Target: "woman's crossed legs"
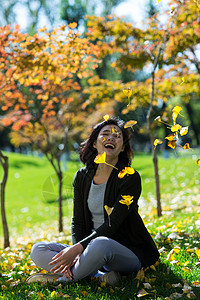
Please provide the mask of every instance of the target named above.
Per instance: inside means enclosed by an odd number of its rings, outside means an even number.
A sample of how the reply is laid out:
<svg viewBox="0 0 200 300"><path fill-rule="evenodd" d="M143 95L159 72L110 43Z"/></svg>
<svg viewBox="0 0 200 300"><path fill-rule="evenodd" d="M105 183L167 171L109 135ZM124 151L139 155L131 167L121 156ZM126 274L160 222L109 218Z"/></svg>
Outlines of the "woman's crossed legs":
<svg viewBox="0 0 200 300"><path fill-rule="evenodd" d="M75 264L71 269L73 277L73 281L77 281L87 276L96 274L99 270L103 268L107 271L117 271L127 275L133 272L137 272L141 268L141 264L138 258L131 250L112 239L102 236L94 239L89 243L87 247L83 252L80 257ZM31 258L36 265L48 271L53 267L48 264L55 255L67 247L71 247L66 245L53 242L40 242L32 246L31 254Z"/></svg>

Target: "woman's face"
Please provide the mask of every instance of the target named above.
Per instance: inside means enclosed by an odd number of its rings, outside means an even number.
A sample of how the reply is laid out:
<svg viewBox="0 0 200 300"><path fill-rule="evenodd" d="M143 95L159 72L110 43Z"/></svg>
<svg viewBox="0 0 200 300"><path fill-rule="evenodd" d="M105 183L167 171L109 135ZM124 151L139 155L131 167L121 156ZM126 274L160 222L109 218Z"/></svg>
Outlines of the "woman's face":
<svg viewBox="0 0 200 300"><path fill-rule="evenodd" d="M123 135L121 129L117 126L113 124L109 125L105 125L101 130L98 135L97 140L94 142L93 147L97 149L98 154L103 154L101 153L106 152L106 157L110 158L111 159L118 158L118 157L121 151L122 153L124 149L123 139Z"/></svg>

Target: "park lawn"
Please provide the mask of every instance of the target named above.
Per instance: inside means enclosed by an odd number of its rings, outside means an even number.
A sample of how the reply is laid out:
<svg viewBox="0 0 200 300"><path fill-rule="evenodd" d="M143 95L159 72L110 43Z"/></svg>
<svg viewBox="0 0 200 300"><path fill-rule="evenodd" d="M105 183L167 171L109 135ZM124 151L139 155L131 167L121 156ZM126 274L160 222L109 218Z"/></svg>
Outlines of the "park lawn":
<svg viewBox="0 0 200 300"><path fill-rule="evenodd" d="M140 298L147 299L188 299L193 298L200 299L200 244L199 233L200 223L199 190L200 168L195 163L198 153L182 157L172 155L168 160L159 157L159 164L161 184L162 203L164 212L162 217L157 218L154 191L152 160L150 156L141 154L136 155L132 166L139 171L142 177L143 185L143 191L140 202L140 211L145 223L155 240L161 253L160 263L138 274L133 274L124 279L115 286L102 285L94 280L84 280L78 283L54 285L47 285L33 284L28 287L24 281L27 276L40 270L30 262L30 251L32 244L40 240L52 240L67 243L71 242L70 232L71 204L71 184L75 172L81 164L75 162L68 162L65 174L65 186L64 215L65 232L59 234L57 230L57 204L54 197L56 182L47 178L53 174L51 167L46 160L41 158L14 154L9 153L10 167L6 198L7 204L7 213L11 237L11 247L0 251L0 299L85 299L136 299ZM53 182L53 188L49 182ZM17 214L21 216L18 220Z"/></svg>

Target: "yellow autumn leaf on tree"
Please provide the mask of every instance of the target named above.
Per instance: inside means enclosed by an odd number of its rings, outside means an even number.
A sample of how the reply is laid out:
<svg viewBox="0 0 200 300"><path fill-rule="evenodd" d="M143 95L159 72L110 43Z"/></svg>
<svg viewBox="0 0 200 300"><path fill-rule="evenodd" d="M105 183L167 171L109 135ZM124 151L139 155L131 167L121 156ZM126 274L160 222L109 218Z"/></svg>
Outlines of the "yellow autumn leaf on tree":
<svg viewBox="0 0 200 300"><path fill-rule="evenodd" d="M106 122L108 120L110 116L108 115L104 115L104 117L103 117Z"/></svg>
<svg viewBox="0 0 200 300"><path fill-rule="evenodd" d="M124 167L126 168L122 169L123 170L119 172L118 176L120 179L123 178L127 173L127 175L131 175L135 173L135 170L131 167Z"/></svg>
<svg viewBox="0 0 200 300"><path fill-rule="evenodd" d="M176 132L182 128L181 125L177 124L175 126L174 124L171 128L171 131L174 132Z"/></svg>
<svg viewBox="0 0 200 300"><path fill-rule="evenodd" d="M156 148L158 144L162 144L163 142L163 141L159 139L155 139L154 144L154 148Z"/></svg>
<svg viewBox="0 0 200 300"><path fill-rule="evenodd" d="M112 207L112 208L106 205L104 207L108 216L109 224L109 226L111 226L110 219L110 215L112 212L114 207Z"/></svg>
<svg viewBox="0 0 200 300"><path fill-rule="evenodd" d="M188 127L182 127L180 130L180 135L182 136L187 134L188 132Z"/></svg>
<svg viewBox="0 0 200 300"><path fill-rule="evenodd" d="M175 149L176 144L177 140L172 140L174 141L169 141L168 144L169 147L173 149Z"/></svg>
<svg viewBox="0 0 200 300"><path fill-rule="evenodd" d="M176 123L176 119L178 115L182 109L180 106L175 106L172 111L172 113L173 111L172 116L174 123Z"/></svg>
<svg viewBox="0 0 200 300"><path fill-rule="evenodd" d="M133 125L137 124L137 121L133 120L129 120L131 121L126 122L124 126L124 128L132 127Z"/></svg>
<svg viewBox="0 0 200 300"><path fill-rule="evenodd" d="M170 134L166 137L164 138L170 141L174 141L176 137L174 134Z"/></svg>
<svg viewBox="0 0 200 300"><path fill-rule="evenodd" d="M130 205L133 201L132 198L133 200L133 196L127 195L121 195L123 199L119 200L120 203L128 206L128 210Z"/></svg>
<svg viewBox="0 0 200 300"><path fill-rule="evenodd" d="M199 158L196 162L197 165L200 165L200 160Z"/></svg>
<svg viewBox="0 0 200 300"><path fill-rule="evenodd" d="M129 98L131 97L132 93L132 89L130 88L126 88L128 89L123 89L123 93Z"/></svg>
<svg viewBox="0 0 200 300"><path fill-rule="evenodd" d="M106 164L116 169L118 169L116 167L106 162L106 152L103 152L103 153L96 156L94 160L95 163L98 164L102 164L100 163L105 164Z"/></svg>

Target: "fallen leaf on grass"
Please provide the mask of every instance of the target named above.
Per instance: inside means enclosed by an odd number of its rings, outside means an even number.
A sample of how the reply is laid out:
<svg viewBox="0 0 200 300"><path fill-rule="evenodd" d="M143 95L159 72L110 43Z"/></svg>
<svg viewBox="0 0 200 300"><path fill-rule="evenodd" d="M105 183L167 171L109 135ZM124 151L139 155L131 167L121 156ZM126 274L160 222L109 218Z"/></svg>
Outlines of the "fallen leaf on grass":
<svg viewBox="0 0 200 300"><path fill-rule="evenodd" d="M88 294L88 292L86 291L80 291L80 292L83 296L87 296Z"/></svg>
<svg viewBox="0 0 200 300"><path fill-rule="evenodd" d="M196 287L200 287L200 282L198 281L194 281L193 280L192 285Z"/></svg>
<svg viewBox="0 0 200 300"><path fill-rule="evenodd" d="M144 287L144 288L149 289L153 288L152 287L150 283L143 283Z"/></svg>
<svg viewBox="0 0 200 300"><path fill-rule="evenodd" d="M150 294L148 292L143 289L142 289L138 292L137 297L142 297L148 295L146 294Z"/></svg>

